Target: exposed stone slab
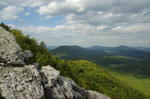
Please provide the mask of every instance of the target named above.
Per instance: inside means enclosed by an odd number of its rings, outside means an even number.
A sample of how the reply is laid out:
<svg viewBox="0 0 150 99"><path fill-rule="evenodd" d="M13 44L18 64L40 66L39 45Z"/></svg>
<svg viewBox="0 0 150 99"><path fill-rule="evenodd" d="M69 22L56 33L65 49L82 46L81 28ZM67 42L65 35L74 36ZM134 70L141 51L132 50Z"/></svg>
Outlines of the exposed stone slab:
<svg viewBox="0 0 150 99"><path fill-rule="evenodd" d="M30 66L20 67L0 67L0 92L1 96L5 98L6 99L44 99L44 90L41 83L42 82L41 79L40 75L36 68L35 69L34 65L28 65Z"/></svg>
<svg viewBox="0 0 150 99"><path fill-rule="evenodd" d="M24 52L23 54L22 50L18 44L17 44L14 36L3 28L1 26L0 28L0 59L4 61L2 62L7 62L7 64L16 65L23 65L25 64L24 59Z"/></svg>

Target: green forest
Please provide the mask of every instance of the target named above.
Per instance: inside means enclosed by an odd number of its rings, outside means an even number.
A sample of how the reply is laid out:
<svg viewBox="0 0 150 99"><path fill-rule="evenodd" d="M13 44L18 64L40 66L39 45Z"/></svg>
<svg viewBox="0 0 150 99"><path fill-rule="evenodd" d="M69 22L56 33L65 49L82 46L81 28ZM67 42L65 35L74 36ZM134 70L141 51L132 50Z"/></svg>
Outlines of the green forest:
<svg viewBox="0 0 150 99"><path fill-rule="evenodd" d="M9 31L15 36L16 40L20 45L23 50L30 50L32 51L34 55L32 59L29 62L29 64L31 64L35 62L39 63L40 66L43 66L50 65L61 72L61 75L68 77L72 79L83 88L97 91L109 96L113 99L150 99L150 97L147 95L146 95L140 91L133 88L126 83L121 79L120 79L114 75L116 74L112 74L107 70L105 69L101 66L96 65L96 64L86 60L64 60L50 54L47 48L46 49L46 45L44 42L38 43L34 38L30 38L30 36L23 35L23 34L20 30L16 29L10 29L12 28L2 23L0 26L4 27L7 31Z"/></svg>

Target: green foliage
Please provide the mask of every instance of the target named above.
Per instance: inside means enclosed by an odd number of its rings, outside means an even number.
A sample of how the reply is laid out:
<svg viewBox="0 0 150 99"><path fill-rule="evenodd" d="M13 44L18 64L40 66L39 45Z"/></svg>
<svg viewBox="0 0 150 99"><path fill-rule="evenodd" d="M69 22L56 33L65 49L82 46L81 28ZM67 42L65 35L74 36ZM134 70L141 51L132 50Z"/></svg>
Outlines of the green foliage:
<svg viewBox="0 0 150 99"><path fill-rule="evenodd" d="M4 28L8 31L12 28L11 27L7 25L6 25L3 23L1 23L0 26Z"/></svg>
<svg viewBox="0 0 150 99"><path fill-rule="evenodd" d="M109 55L106 53L102 50L101 50L98 52L84 48L83 48L79 46L61 46L55 49L50 51L52 54L56 55L61 58L64 59L70 60L83 59L88 60L92 60L96 58L99 58L101 56L105 56Z"/></svg>
<svg viewBox="0 0 150 99"><path fill-rule="evenodd" d="M37 62L41 65L40 66L50 65L57 69L61 72L61 74L68 77L72 79L78 84L82 87L86 88L87 89L93 90L104 93L105 94L109 96L113 99L148 99L145 95L136 90L129 87L125 84L123 83L119 80L114 77L109 73L105 70L99 67L95 64L94 63L82 60L76 61L65 61L57 58L51 55L46 48L45 43L41 42L40 44L35 41L37 40L29 38L29 36L24 36L21 32L21 31L15 29L11 29L10 32L13 33L16 38L16 40L20 45L23 50L30 50L33 52L34 56L30 61L29 63Z"/></svg>
<svg viewBox="0 0 150 99"><path fill-rule="evenodd" d="M106 68L110 68L114 70L115 71L129 73L135 74L137 76L150 76L150 68L149 64L150 64L149 58L148 59L139 57L141 56L144 57L148 57L150 56L149 54L129 47L123 47L125 46L115 48L111 48L108 50L106 50L106 51L100 48L101 49L91 49L91 50L77 46L61 46L57 48L50 51L52 54L56 55L62 59L69 60L77 60L82 59L91 61L99 65L101 65L105 67ZM120 56L123 55L125 56Z"/></svg>
<svg viewBox="0 0 150 99"><path fill-rule="evenodd" d="M150 96L150 77L143 78L142 76L142 78L140 77L141 78L136 77L133 75L132 74L120 73L112 71L111 70L111 74L117 78L123 81L129 85L130 86L142 92L143 92L148 96Z"/></svg>
<svg viewBox="0 0 150 99"><path fill-rule="evenodd" d="M95 62L98 64L101 64L108 68L109 68L115 71L127 73L135 74L135 76L147 77L150 76L150 72L149 61L147 60L138 59L129 57L119 56L108 56L101 58L101 61L99 61Z"/></svg>
<svg viewBox="0 0 150 99"><path fill-rule="evenodd" d="M38 62L40 66L49 65L54 65L52 66L56 65L57 67L57 63L59 63L58 61L62 62L63 61L53 56L49 53L47 48L46 47L45 43L43 42L42 41L39 45L36 40L32 38L29 38L29 36L25 36L20 32L22 31L15 29L13 29L9 31L14 34L13 35L15 36L16 40L20 45L23 50L30 50L32 51L34 55L33 57L28 63Z"/></svg>
<svg viewBox="0 0 150 99"><path fill-rule="evenodd" d="M91 62L83 60L78 60L80 61L67 61L67 65L66 66L65 71L68 71L67 74L64 75L67 76L71 78L78 84L83 87L87 89L94 90L98 91L99 92L103 93L109 96L113 99L146 99L146 96L140 92L128 86L128 85L117 79L105 70L102 68Z"/></svg>

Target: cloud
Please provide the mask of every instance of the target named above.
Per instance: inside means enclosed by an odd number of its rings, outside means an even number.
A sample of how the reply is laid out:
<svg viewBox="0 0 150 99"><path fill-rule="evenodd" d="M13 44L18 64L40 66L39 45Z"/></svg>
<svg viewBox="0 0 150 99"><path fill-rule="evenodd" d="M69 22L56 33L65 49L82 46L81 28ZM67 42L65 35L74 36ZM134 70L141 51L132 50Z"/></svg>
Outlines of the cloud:
<svg viewBox="0 0 150 99"><path fill-rule="evenodd" d="M91 11L91 10L96 11L108 11L121 13L138 12L142 10L150 7L150 1L148 0L133 0L135 1L127 0L56 0L58 1L53 1L48 3L47 5L43 5L41 8L40 6L39 13L43 15L45 14L56 15L59 13L61 14L65 14L61 12L65 12L67 14L72 13Z"/></svg>
<svg viewBox="0 0 150 99"><path fill-rule="evenodd" d="M142 34L143 30L145 33L146 31L149 32L150 30L149 26L150 28L150 24L149 23L147 24L139 24L128 26L123 26L125 27L121 26L115 27L110 30L113 31L119 32L130 33L134 33L141 32Z"/></svg>
<svg viewBox="0 0 150 99"><path fill-rule="evenodd" d="M79 12L84 10L82 7L81 3L80 5L80 0L66 0L62 1L57 1L49 2L48 5L42 6L39 8L38 12L42 15L48 15L52 16L59 15L64 15L70 13L74 13Z"/></svg>
<svg viewBox="0 0 150 99"><path fill-rule="evenodd" d="M27 0L26 1L22 0L2 0L1 2L0 0L0 5L3 6L7 6L12 5L22 7L36 7L41 5L46 2L42 2L44 1L43 0ZM48 0L44 0L45 1L49 1Z"/></svg>
<svg viewBox="0 0 150 99"><path fill-rule="evenodd" d="M47 18L49 18L57 16L61 16L61 15L65 16L65 22L75 24L73 23L89 24L97 26L102 25L110 25L116 27L116 25L128 25L142 23L146 23L150 22L150 10L149 12L150 6L150 1L148 0L136 0L134 1L128 0L88 0L60 0L56 1L53 1L48 3L48 4L40 6L38 10L38 13L43 16Z"/></svg>
<svg viewBox="0 0 150 99"><path fill-rule="evenodd" d="M99 26L95 26L87 24L66 24L62 25L58 25L54 27L34 26L30 26L19 28L22 29L24 33L29 34L29 35L38 39L38 41L42 41L46 42L47 45L76 45L89 46L94 45L113 46L124 45L137 46L141 45L142 46L149 46L150 42L149 37L149 32L150 30L147 25L139 25L124 27L123 26L111 28L110 26L105 26L103 25ZM147 29L147 31L145 31L143 30ZM136 30L136 32L133 31ZM141 32L142 30L142 34Z"/></svg>
<svg viewBox="0 0 150 99"><path fill-rule="evenodd" d="M22 8L14 6L8 6L6 7L1 10L0 11L1 15L0 13L0 20L4 21L8 20L7 21L9 20L13 20L18 18L18 15L24 11L24 8Z"/></svg>
<svg viewBox="0 0 150 99"><path fill-rule="evenodd" d="M84 40L85 41L84 38L87 38L91 36L91 34L88 35L89 32L93 33L93 35L98 36L94 34L99 32L97 31L101 31L99 30L103 28L102 27L104 28L104 26L94 27L89 25L83 24L69 25L71 24L66 24L64 25L58 25L54 27L37 26L33 26L19 27L17 28L20 28L25 34L30 35L33 37L39 38L37 39L40 41L45 41L48 45L52 44L49 42L54 42L52 43L58 45L62 44L60 45L67 44L76 44L78 41L78 45L80 40L81 41L84 43L85 43ZM99 29L96 28L101 28ZM82 38L83 40L81 40Z"/></svg>
<svg viewBox="0 0 150 99"><path fill-rule="evenodd" d="M23 27L19 27L24 33L29 34L33 37L35 37L41 41L45 41L49 45L53 45L76 44L89 46L90 45L102 45L106 46L125 45L137 46L139 45L146 46L150 46L150 41L148 37L150 37L149 30L150 24L150 0L93 0L27 0L22 4L23 0L4 0L0 2L1 9L3 8L0 12L7 12L7 14L0 15L0 18L4 20L11 20L18 19L18 17L23 10L24 8L24 14L26 19L23 19L24 23L26 23ZM11 6L15 7L12 9L6 10L6 8ZM49 25L52 23L57 23L58 24ZM32 21L36 18L36 22ZM22 10L18 11L17 10L22 8ZM14 12L12 11L9 12L9 10L14 10ZM34 23L30 23L31 21ZM31 17L27 16L30 15Z"/></svg>
<svg viewBox="0 0 150 99"><path fill-rule="evenodd" d="M25 16L28 16L32 13L27 12L26 11Z"/></svg>
<svg viewBox="0 0 150 99"><path fill-rule="evenodd" d="M23 14L26 16L30 15L30 14L35 12L34 10L43 5L43 4L47 4L49 2L54 0L24 0L26 1L22 0L0 0L0 10L1 14L0 17L2 21L7 21L7 19L9 20L13 20L18 18L18 14L20 14L20 12L24 10L24 11L28 11ZM3 14L7 14L8 15L3 15ZM12 17L9 16L13 15L12 16Z"/></svg>
<svg viewBox="0 0 150 99"><path fill-rule="evenodd" d="M12 28L10 29L15 29L16 27L16 25L12 24L7 24Z"/></svg>
<svg viewBox="0 0 150 99"><path fill-rule="evenodd" d="M33 34L39 34L43 35L44 33L48 33L52 30L48 27L42 26L34 27L36 26L29 26L25 27L21 27L21 29L24 33Z"/></svg>

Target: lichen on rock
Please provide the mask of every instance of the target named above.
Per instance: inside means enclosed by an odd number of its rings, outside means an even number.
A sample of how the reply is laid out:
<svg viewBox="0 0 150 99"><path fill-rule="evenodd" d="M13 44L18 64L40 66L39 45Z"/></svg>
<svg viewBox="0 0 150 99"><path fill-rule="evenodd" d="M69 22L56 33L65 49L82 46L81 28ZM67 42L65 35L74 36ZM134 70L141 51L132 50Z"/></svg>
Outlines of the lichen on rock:
<svg viewBox="0 0 150 99"><path fill-rule="evenodd" d="M35 67L33 66L35 65L27 65L29 66L19 67L0 67L0 82L1 96L2 96L7 99L42 99L44 96L44 91L43 87L41 83L42 81L41 82L41 77L39 73Z"/></svg>

